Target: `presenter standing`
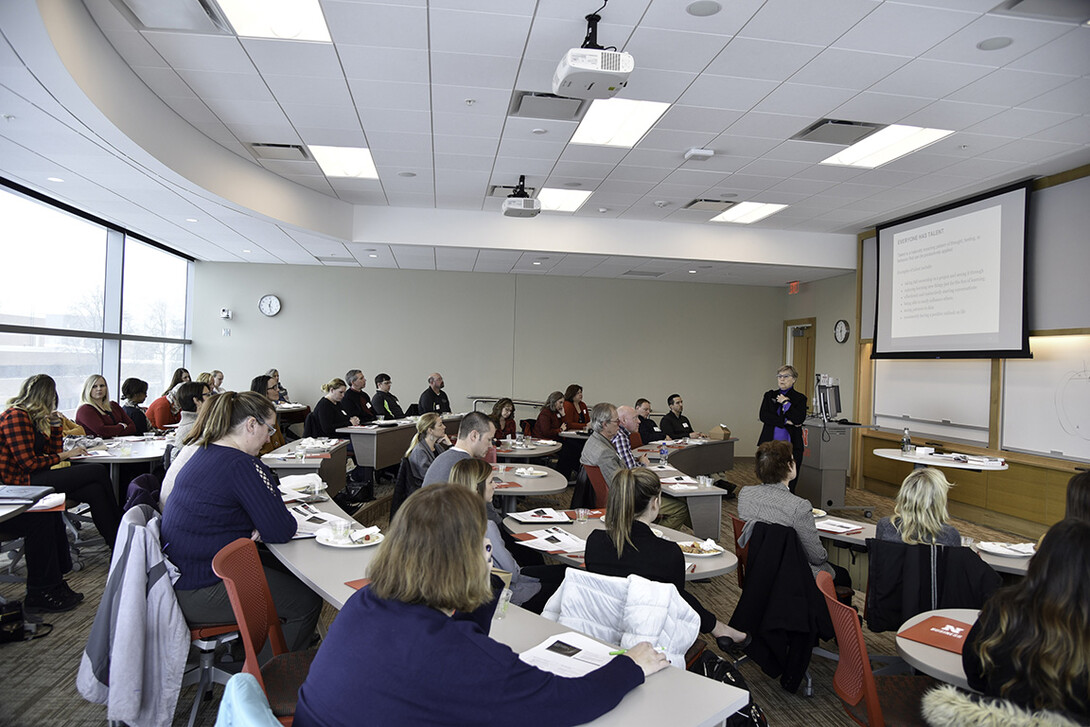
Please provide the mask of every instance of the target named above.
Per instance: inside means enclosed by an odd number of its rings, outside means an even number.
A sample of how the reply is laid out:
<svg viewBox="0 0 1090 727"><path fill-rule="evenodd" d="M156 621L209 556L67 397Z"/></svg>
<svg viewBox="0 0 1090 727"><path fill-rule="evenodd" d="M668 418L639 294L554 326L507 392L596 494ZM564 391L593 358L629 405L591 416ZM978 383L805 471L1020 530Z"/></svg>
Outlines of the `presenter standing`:
<svg viewBox="0 0 1090 727"><path fill-rule="evenodd" d="M774 440L790 441L796 468L796 475L789 483L790 492L794 494L798 480L797 472L801 470L804 448L803 442L802 425L806 417L807 397L793 388L798 376L797 371L793 366L786 365L777 370L777 380L778 388L765 392L760 408L759 417L764 426L757 445Z"/></svg>

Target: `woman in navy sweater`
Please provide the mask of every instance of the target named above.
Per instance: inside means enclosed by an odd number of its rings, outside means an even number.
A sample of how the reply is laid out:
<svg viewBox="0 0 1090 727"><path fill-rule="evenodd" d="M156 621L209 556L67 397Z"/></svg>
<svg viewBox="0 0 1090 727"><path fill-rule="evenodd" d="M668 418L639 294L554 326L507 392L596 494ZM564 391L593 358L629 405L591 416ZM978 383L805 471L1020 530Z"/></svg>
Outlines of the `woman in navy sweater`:
<svg viewBox="0 0 1090 727"><path fill-rule="evenodd" d="M296 727L332 727L402 725L509 725L561 727L589 722L613 708L624 695L667 664L664 656L644 642L582 678L562 678L524 663L513 650L487 636L494 605L485 550L485 507L482 499L459 485L440 484L423 488L405 501L369 569L371 583L349 598L319 650L300 692L294 719Z"/></svg>
<svg viewBox="0 0 1090 727"><path fill-rule="evenodd" d="M212 570L211 560L221 548L239 538L258 536L265 543L287 543L295 535L297 523L284 504L274 475L256 456L276 427L275 406L265 397L253 392L227 392L209 401L201 437L195 443L199 447L179 473L164 512L161 529L164 550L182 574L174 586L181 610L190 624L231 623L235 618L222 581ZM294 576L283 569L272 554L262 550L262 562L278 615L284 620L283 632L290 651L309 646L323 601Z"/></svg>

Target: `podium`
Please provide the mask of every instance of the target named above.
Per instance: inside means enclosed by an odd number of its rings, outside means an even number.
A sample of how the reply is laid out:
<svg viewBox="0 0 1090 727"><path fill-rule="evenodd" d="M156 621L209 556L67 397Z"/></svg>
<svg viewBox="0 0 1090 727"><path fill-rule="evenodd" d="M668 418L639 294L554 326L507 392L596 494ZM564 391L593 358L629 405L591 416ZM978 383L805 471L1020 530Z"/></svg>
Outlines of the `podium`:
<svg viewBox="0 0 1090 727"><path fill-rule="evenodd" d="M803 425L805 447L802 465L796 490L797 495L809 500L815 508L834 509L843 508L850 451L851 432L860 425L846 425L833 422L823 423L819 420L809 420Z"/></svg>

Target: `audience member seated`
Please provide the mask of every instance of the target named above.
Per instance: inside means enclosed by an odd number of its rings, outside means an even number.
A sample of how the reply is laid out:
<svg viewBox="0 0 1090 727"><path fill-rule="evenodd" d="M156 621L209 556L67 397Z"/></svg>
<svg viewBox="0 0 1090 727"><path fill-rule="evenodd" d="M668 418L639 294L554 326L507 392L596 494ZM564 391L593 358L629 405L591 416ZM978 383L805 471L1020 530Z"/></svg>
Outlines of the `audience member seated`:
<svg viewBox="0 0 1090 727"><path fill-rule="evenodd" d="M437 372L431 374L428 378L429 387L423 391L418 400L419 414L430 412L441 414L452 412L447 394L442 390L445 385L442 375Z"/></svg>
<svg viewBox="0 0 1090 727"><path fill-rule="evenodd" d="M1058 712L1081 724L1090 724L1090 580L1090 522L1068 518L1052 526L1044 537L1040 548L1030 561L1024 578L994 594L984 605L978 620L967 636L962 653L962 661L970 687L987 695L1006 699L1029 710L1048 710Z"/></svg>
<svg viewBox="0 0 1090 727"><path fill-rule="evenodd" d="M510 398L502 398L497 401L492 410L490 417L496 429L495 438L498 441L507 438L515 438L517 434L514 413L515 408L513 402Z"/></svg>
<svg viewBox="0 0 1090 727"><path fill-rule="evenodd" d="M649 467L650 465L646 455L640 455L638 461L632 452L630 442L630 434L637 431L639 425L637 412L633 407L623 406L617 408L617 417L619 421L618 430L611 441L626 469L632 469L638 466ZM672 529L679 529L684 526L691 526L691 518L686 502L668 495L661 502L659 506L661 524Z"/></svg>
<svg viewBox="0 0 1090 727"><path fill-rule="evenodd" d="M334 378L320 388L325 394L316 404L313 409L313 414L317 436L333 438L347 438L347 435L339 433L335 430L343 427L360 425L360 420L356 417L349 417L342 408L341 403L344 398L347 387L344 381L339 378Z"/></svg>
<svg viewBox="0 0 1090 727"><path fill-rule="evenodd" d="M212 393L217 394L224 393L223 385L224 376L223 372L219 370L214 370L211 372L213 380Z"/></svg>
<svg viewBox="0 0 1090 727"><path fill-rule="evenodd" d="M171 381L164 391L163 395L174 389L178 384L190 382L192 380L190 374L187 369L179 367L175 370L172 375Z"/></svg>
<svg viewBox="0 0 1090 727"><path fill-rule="evenodd" d="M398 398L390 392L392 381L390 376L385 373L380 373L375 377L376 393L371 402L377 417L388 419L400 419L404 417L404 412L398 403Z"/></svg>
<svg viewBox="0 0 1090 727"><path fill-rule="evenodd" d="M211 408L210 403L219 395L212 395L201 408L192 427L184 437L175 437L173 444L169 447L170 459L160 487L159 500L159 510L163 511L167 499L174 486L175 480L188 461L200 448L197 443L202 439Z"/></svg>
<svg viewBox="0 0 1090 727"><path fill-rule="evenodd" d="M744 547L756 522L777 524L793 528L797 534L813 573L824 570L832 575L837 586L851 587L851 578L845 568L827 562L827 552L820 542L810 502L789 492L787 483L795 477L796 469L790 442L775 440L759 445L756 455L756 474L762 485L744 487L738 497L738 517L747 523L739 543Z"/></svg>
<svg viewBox="0 0 1090 727"><path fill-rule="evenodd" d="M289 398L287 389L281 385L278 369L272 368L265 373L276 382L278 391L278 395L275 403L280 404L287 404L291 402Z"/></svg>
<svg viewBox="0 0 1090 727"><path fill-rule="evenodd" d="M492 444L495 428L490 419L483 413L474 411L466 415L460 423L458 437L452 447L437 455L427 470L422 483L424 487L438 483L448 482L451 469L457 461L471 457L484 458Z"/></svg>
<svg viewBox="0 0 1090 727"><path fill-rule="evenodd" d="M122 409L134 424L135 434L142 435L148 432L150 428L144 408L140 406L147 399L148 383L138 378L128 378L122 383L121 390L123 400Z"/></svg>
<svg viewBox="0 0 1090 727"><path fill-rule="evenodd" d="M416 425L417 432L412 441L408 450L405 455L408 459L411 477L410 487L405 495L408 496L423 484L425 476L436 457L451 447L451 441L446 432L445 424L441 416L433 412L428 412L418 419Z"/></svg>
<svg viewBox="0 0 1090 727"><path fill-rule="evenodd" d="M565 389L563 397L563 414L562 419L568 431L573 431L585 429L589 422L589 411L587 406L583 401L583 389L581 385L573 383Z"/></svg>
<svg viewBox="0 0 1090 727"><path fill-rule="evenodd" d="M662 484L653 471L640 467L619 472L611 485L604 519L606 530L593 530L587 539L585 558L587 571L604 575L626 577L633 574L655 581L672 584L700 617L700 632L713 635L721 650L739 655L747 643L747 635L721 622L698 601L685 587L685 562L683 553L676 543L657 537L649 526L658 517L662 503Z"/></svg>
<svg viewBox="0 0 1090 727"><path fill-rule="evenodd" d="M1084 471L1072 476L1068 483L1066 493L1066 501L1065 518L1072 518L1081 520L1085 522L1090 522L1090 471Z"/></svg>
<svg viewBox="0 0 1090 727"><path fill-rule="evenodd" d="M56 410L58 399L54 380L46 374L39 374L24 380L17 395L6 403L8 408L0 415L0 482L9 485L47 485L64 494L68 500L87 503L90 507L93 521L100 534L112 550L122 514L111 481L104 466L91 463L70 466L70 458L87 453L82 446L63 451L61 421Z"/></svg>
<svg viewBox="0 0 1090 727"><path fill-rule="evenodd" d="M519 725L560 727L586 723L614 708L628 692L669 662L646 641L581 678L563 678L521 662L514 650L488 637L495 603L484 553L486 522L483 500L458 484L423 488L406 501L369 568L371 583L350 597L324 640L300 691L294 719L295 727L346 727L364 724L412 725L427 724Z"/></svg>
<svg viewBox="0 0 1090 727"><path fill-rule="evenodd" d="M274 378L264 374L252 379L249 390L269 399L275 405L279 397L279 388ZM279 415L277 415L278 421L277 430L271 434L268 442L262 446L259 456L267 454L285 445L286 441L282 429L279 425Z"/></svg>
<svg viewBox="0 0 1090 727"><path fill-rule="evenodd" d="M612 440L619 430L619 420L616 408L607 401L595 405L590 413L590 428L592 432L584 446L580 458L580 464L599 467L607 485L610 485L618 472L626 468L613 445ZM599 508L603 505L598 503Z"/></svg>
<svg viewBox="0 0 1090 727"><path fill-rule="evenodd" d="M671 394L668 398L669 412L660 419L660 430L670 439L683 439L689 437L705 437L704 433L694 431L688 418L683 415L684 406L683 400L679 394Z"/></svg>
<svg viewBox="0 0 1090 727"><path fill-rule="evenodd" d="M177 393L183 383L189 383L188 380L176 384L149 405L146 411L146 416L150 425L157 429L165 429L169 426L176 425L180 420L180 408L177 398Z"/></svg>
<svg viewBox="0 0 1090 727"><path fill-rule="evenodd" d="M275 407L269 400L253 392L228 392L213 399L204 413L204 424L197 450L180 471L164 510L161 539L165 553L182 573L174 585L181 610L190 624L232 623L235 619L224 585L212 570L211 560L222 547L239 538L259 537L263 543L285 543L296 534L296 521L284 506L274 475L256 456L276 428ZM311 589L285 570L268 550L261 553L266 577L289 650L298 650L309 646L323 602Z"/></svg>
<svg viewBox="0 0 1090 727"><path fill-rule="evenodd" d="M650 401L645 398L640 398L636 402L634 407L639 417L639 423L638 432L643 443L648 444L652 442L670 439L655 422L651 418L651 413L652 409Z"/></svg>
<svg viewBox="0 0 1090 727"><path fill-rule="evenodd" d="M934 544L957 547L961 545L959 532L948 523L947 494L951 485L940 470L933 468L922 468L913 470L904 480L895 500L894 516L880 519L877 524L876 535L877 539L910 544Z"/></svg>
<svg viewBox="0 0 1090 727"><path fill-rule="evenodd" d="M562 565L545 565L521 567L509 549L503 534L501 517L490 507L494 493L493 470L491 464L481 459L471 458L458 461L451 469L450 482L465 487L482 498L486 506L497 518L487 517L486 536L490 544L494 567L510 573L511 602L536 613L541 613L546 603L563 581L566 567Z"/></svg>
<svg viewBox="0 0 1090 727"><path fill-rule="evenodd" d="M798 377L797 371L792 365L780 366L777 372L777 388L764 393L759 411L759 419L764 424L757 445L774 440L790 441L797 470L801 469L804 451L802 424L806 417L807 397L792 388ZM797 476L789 484L789 490L794 493L797 483Z"/></svg>
<svg viewBox="0 0 1090 727"><path fill-rule="evenodd" d="M567 431L567 426L563 421L563 414L564 406L563 393L559 391L554 391L548 397L537 418L532 430L533 436L543 439L557 439L562 431Z"/></svg>
<svg viewBox="0 0 1090 727"><path fill-rule="evenodd" d="M350 369L344 378L348 386L341 406L349 417L357 417L361 423L372 422L376 417L369 395L364 391L367 381L362 371L358 369Z"/></svg>
<svg viewBox="0 0 1090 727"><path fill-rule="evenodd" d="M81 404L76 413L76 422L90 434L103 438L110 438L120 436L130 436L136 434L136 426L119 404L110 400L107 383L104 377L96 374L88 377L81 392Z"/></svg>
<svg viewBox="0 0 1090 727"><path fill-rule="evenodd" d="M182 384L178 393L178 399L181 410L181 416L179 424L175 431L175 442L178 446L172 447L170 454L171 463L176 459L181 449L181 443L185 441L188 434L194 426L200 411L206 404L211 395L209 385L199 381Z"/></svg>
<svg viewBox="0 0 1090 727"><path fill-rule="evenodd" d="M213 376L211 372L200 372L194 381L205 384L209 387L210 392L214 387L214 381Z"/></svg>
<svg viewBox="0 0 1090 727"><path fill-rule="evenodd" d="M2 527L5 533L24 539L23 554L26 566L26 596L24 607L29 612L61 612L73 610L83 599L83 594L72 591L63 578L63 573L70 571L72 566L65 529L59 512L32 512L22 514L4 521Z"/></svg>

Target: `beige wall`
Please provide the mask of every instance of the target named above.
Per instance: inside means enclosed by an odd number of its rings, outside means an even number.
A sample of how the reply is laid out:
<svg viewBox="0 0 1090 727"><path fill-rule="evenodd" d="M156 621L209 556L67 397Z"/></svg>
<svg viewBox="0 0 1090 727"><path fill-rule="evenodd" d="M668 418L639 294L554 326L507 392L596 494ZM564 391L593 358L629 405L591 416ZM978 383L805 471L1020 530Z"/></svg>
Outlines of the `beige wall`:
<svg viewBox="0 0 1090 727"><path fill-rule="evenodd" d="M786 296L785 319L816 317L815 346L815 373L824 373L840 379L840 389L843 417L851 419L853 415L855 368L855 355L859 332L855 320L856 279L854 273L801 285L798 295ZM847 320L852 329L848 340L843 344L836 343L833 334L834 325L838 319Z"/></svg>
<svg viewBox="0 0 1090 727"><path fill-rule="evenodd" d="M195 267L192 307L192 371L223 369L227 388L247 389L250 378L275 365L293 398L312 405L321 395L319 384L356 366L367 373L369 392L378 371L390 373L403 406L416 401L431 370L442 371L454 409L468 409L467 395L504 395L540 399L574 381L584 385L588 402L632 403L640 395L651 399L656 410L665 410L665 396L676 391L686 398L686 413L700 430L723 421L741 438L739 453L748 454L759 433L757 413L761 392L771 387L782 353L783 319L817 314L820 326L830 328L843 304L854 310L854 297L842 304L840 289L854 278L847 275L803 293L818 313L798 312L801 300L789 300L781 288L517 275L250 264L198 263ZM270 319L257 312L257 300L265 293L275 293L284 301L282 313ZM830 362L827 368L846 382L852 367ZM822 371L826 344L820 335L817 356ZM232 308L233 320L220 320L220 308ZM821 298L827 294L836 296L836 303L828 306ZM231 328L231 337L220 336L223 327Z"/></svg>

